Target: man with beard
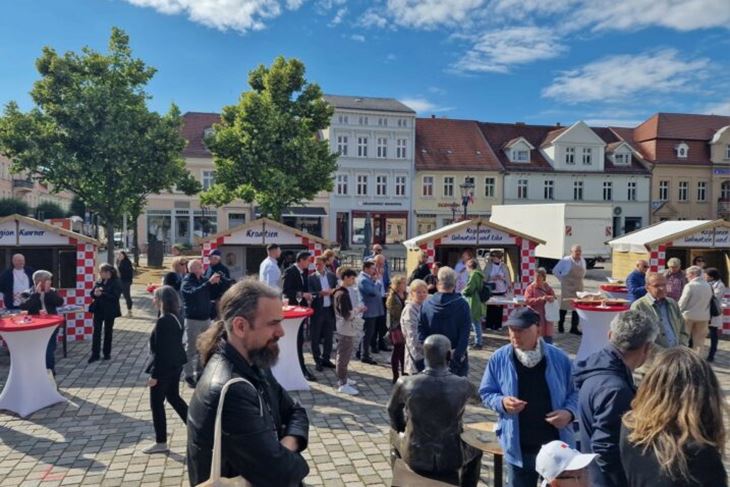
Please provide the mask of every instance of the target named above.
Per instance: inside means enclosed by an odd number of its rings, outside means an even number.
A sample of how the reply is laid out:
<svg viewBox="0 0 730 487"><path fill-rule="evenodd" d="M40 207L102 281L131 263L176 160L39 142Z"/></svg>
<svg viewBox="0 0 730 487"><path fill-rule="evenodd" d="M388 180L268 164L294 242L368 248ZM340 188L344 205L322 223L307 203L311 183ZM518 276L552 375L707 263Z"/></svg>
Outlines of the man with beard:
<svg viewBox="0 0 730 487"><path fill-rule="evenodd" d="M261 282L246 280L236 284L225 293L220 302L220 320L200 337L198 344L200 355L206 363L205 371L199 381L189 407L187 459L190 484L194 486L208 479L210 475L217 405L224 385L231 379L241 378L245 379L231 384L224 399L221 415L222 442L221 455L221 475L227 478L241 476L254 485L289 486L299 485L309 472L309 468L301 453L307 447L309 423L305 409L291 398L271 374L270 367L275 364L279 354L278 341L284 334L280 293Z"/></svg>

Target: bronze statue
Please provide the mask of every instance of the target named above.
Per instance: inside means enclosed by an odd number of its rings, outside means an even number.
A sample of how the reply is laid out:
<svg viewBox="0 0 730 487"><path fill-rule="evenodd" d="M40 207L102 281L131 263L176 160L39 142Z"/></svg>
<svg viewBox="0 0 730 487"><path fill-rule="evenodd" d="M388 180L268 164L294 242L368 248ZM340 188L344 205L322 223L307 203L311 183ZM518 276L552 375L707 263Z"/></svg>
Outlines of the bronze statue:
<svg viewBox="0 0 730 487"><path fill-rule="evenodd" d="M452 374L448 368L452 346L448 338L439 334L429 336L424 343L425 370L419 374L401 377L395 384L388 406L391 425L392 462L399 457L417 474L462 486L476 486L479 480L482 452L464 443L460 438L463 428L462 418L468 400L475 392L475 388L466 378Z"/></svg>

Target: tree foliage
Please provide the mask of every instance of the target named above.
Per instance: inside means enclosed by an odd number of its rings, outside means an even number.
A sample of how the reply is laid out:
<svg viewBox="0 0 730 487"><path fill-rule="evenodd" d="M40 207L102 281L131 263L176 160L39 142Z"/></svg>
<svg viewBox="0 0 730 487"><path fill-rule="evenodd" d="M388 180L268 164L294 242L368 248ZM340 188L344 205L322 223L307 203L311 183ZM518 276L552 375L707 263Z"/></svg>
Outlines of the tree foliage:
<svg viewBox="0 0 730 487"><path fill-rule="evenodd" d="M35 218L39 219L39 220L55 218L62 218L66 216L66 213L60 205L54 202L47 201L39 203L35 209Z"/></svg>
<svg viewBox="0 0 730 487"><path fill-rule="evenodd" d="M0 217L9 216L9 215L18 214L23 216L27 216L30 210L28 204L24 200L16 198L2 198L0 201Z"/></svg>
<svg viewBox="0 0 730 487"><path fill-rule="evenodd" d="M332 190L332 174L336 169L337 155L331 153L327 142L318 138L318 132L328 127L333 110L326 102L318 85L306 81L304 64L298 60L278 57L269 69L262 65L250 72L248 82L252 90L242 94L238 104L223 107L221 123L215 125L213 134L205 140L213 155L216 172L216 183L202 195L202 203L220 206L238 198L248 202L257 201L262 214L278 219L285 208L314 198L318 192Z"/></svg>
<svg viewBox="0 0 730 487"><path fill-rule="evenodd" d="M81 218L85 218L86 210L86 206L83 201L78 195L74 195L70 204L69 210L67 216L77 216Z"/></svg>
<svg viewBox="0 0 730 487"><path fill-rule="evenodd" d="M57 191L67 190L79 196L89 210L99 215L105 224L107 236L113 235L115 223L121 221L123 214L139 200L140 196L164 191L188 176L181 154L185 144L180 131L182 120L178 108L173 104L165 115L149 111L147 104L148 96L144 88L156 71L132 55L128 37L121 29L113 28L108 45L108 53L101 53L86 47L80 53L68 52L61 56L47 46L35 63L40 75L31 92L35 107L26 113L21 112L15 102L8 103L0 120L0 152L12 159L14 171L28 171L37 179L51 183ZM108 260L113 262L113 238L108 239Z"/></svg>

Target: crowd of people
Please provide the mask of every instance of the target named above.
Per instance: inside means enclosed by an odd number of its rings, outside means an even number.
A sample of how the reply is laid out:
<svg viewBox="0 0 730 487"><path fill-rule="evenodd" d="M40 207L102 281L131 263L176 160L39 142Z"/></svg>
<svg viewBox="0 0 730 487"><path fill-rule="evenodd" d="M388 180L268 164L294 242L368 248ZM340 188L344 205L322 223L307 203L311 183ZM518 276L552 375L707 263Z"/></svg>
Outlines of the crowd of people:
<svg viewBox="0 0 730 487"><path fill-rule="evenodd" d="M665 272L652 272L642 259L626 280L632 308L613 319L605 348L576 363L554 343L554 321L546 307L560 304L557 332L563 332L568 312L572 312L570 333L580 334L578 319L568 300L582 290L587 266L578 245L552 270L561 283L560 298L548 283L545 269L540 268L524 293L525 302L503 319L503 308L486 301L512 292L513 280L502 251L491 250L484 268L471 250L465 250L454 268L429 260L424 252L409 277L391 273L390 263L377 243L358 269L341 265L332 250L315 257L303 250L288 267L280 268L281 248L270 243L257 278L234 282L217 249L210 252L207 269L201 260L176 257L152 299L159 316L149 336L150 361L146 364L155 442L143 451L150 454L168 452L165 400L171 405L188 429L188 469L191 486L208 480L217 461L224 477L241 476L255 485L298 485L310 471L302 452L308 446L308 412L280 386L270 371L279 356L278 340L283 336L282 303L311 306L314 315L298 331L297 350L301 371L309 381L318 379L305 365L303 345L308 338L316 374L333 369L339 394L359 395L348 368L353 357L367 365L378 365L380 352L389 352L394 388L388 405L393 460L401 459L416 473L453 484L472 486L479 482L482 452L462 440L463 416L468 401L476 397L498 416L497 431L511 486L556 486L727 486L724 462L726 404L711 365L717 350L720 302L726 291L718 270L695 263L682 272L680 261L671 258ZM90 362L111 358L114 320L122 315L120 301L123 295L130 317L132 308L128 257L124 253L115 266L103 263L90 295L94 326ZM53 314L64 301L51 285L52 274L27 268L22 254L12 258L12 268L0 274L0 289L8 306ZM506 327L509 341L490 356L478 388L469 382L469 351L484 348L483 329ZM221 457L213 455L217 419L223 431ZM180 395L180 377L194 390L189 406ZM48 346L47 368L54 371L55 334ZM708 328L711 339L709 354L704 356ZM634 381L637 374L644 375L638 387Z"/></svg>

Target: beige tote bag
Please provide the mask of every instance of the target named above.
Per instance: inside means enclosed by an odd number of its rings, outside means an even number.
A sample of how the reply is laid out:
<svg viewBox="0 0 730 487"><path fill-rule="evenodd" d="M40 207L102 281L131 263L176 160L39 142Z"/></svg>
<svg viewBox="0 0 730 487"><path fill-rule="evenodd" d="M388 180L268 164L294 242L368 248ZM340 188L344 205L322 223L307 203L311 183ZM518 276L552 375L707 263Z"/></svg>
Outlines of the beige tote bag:
<svg viewBox="0 0 730 487"><path fill-rule="evenodd" d="M225 383L221 391L219 402L217 409L214 430L214 441L211 465L211 473L209 479L197 485L196 487L253 487L252 484L241 476L230 478L225 478L221 477L221 462L222 412L225 396L230 386L235 383L240 382L244 382L248 384L256 390L259 401L260 411L260 416L263 416L263 406L262 401L257 389L247 380L239 377L231 379Z"/></svg>

